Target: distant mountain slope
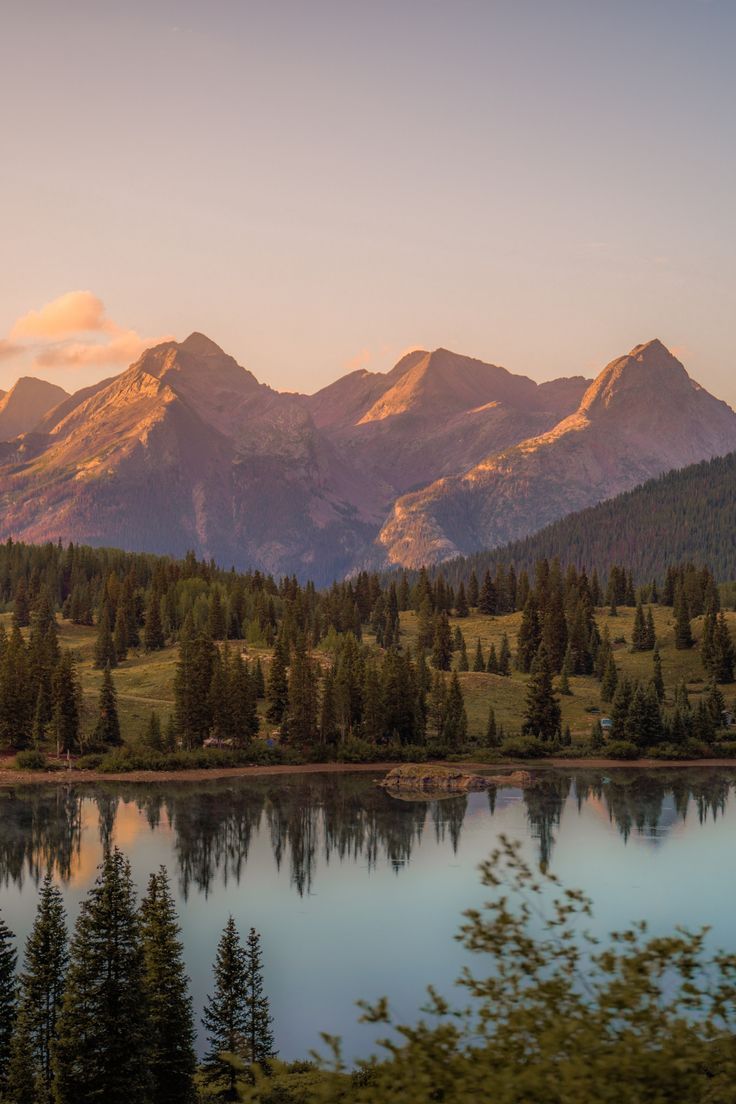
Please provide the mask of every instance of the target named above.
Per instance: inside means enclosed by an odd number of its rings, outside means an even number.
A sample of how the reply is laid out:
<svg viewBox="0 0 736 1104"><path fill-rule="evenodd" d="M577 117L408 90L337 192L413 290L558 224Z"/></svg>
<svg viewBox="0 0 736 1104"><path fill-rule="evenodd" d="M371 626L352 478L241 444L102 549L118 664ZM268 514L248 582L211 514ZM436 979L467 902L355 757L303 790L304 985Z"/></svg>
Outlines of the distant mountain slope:
<svg viewBox="0 0 736 1104"><path fill-rule="evenodd" d="M726 453L736 448L736 413L691 380L682 364L657 340L635 347L631 353L610 363L586 391L577 411L543 434L493 454L462 475L451 476L397 500L378 540L389 563L415 567L522 537L571 512L619 494L662 472Z"/></svg>
<svg viewBox="0 0 736 1104"><path fill-rule="evenodd" d="M348 449L360 465L392 489L392 496L426 485L443 476L465 472L492 451L502 450L547 430L577 407L590 381L577 377L540 384L503 368L441 348L430 352L418 349L406 355L386 374L354 372L305 400L316 423L343 449Z"/></svg>
<svg viewBox="0 0 736 1104"><path fill-rule="evenodd" d="M22 380L0 402L8 427L24 429L0 445L0 539L67 540L179 555L191 549L222 564L311 578L319 585L364 566L419 565L522 537L567 514L628 489L661 472L736 449L736 414L692 381L682 365L656 340L611 363L592 384L579 376L540 384L500 367L442 349L407 353L388 374L354 372L313 396L280 393L263 384L206 336L195 332L182 342L168 341L146 351L126 372L70 395L41 381ZM33 410L23 396L39 400Z"/></svg>
<svg viewBox="0 0 736 1104"><path fill-rule="evenodd" d="M145 352L138 362L113 380L61 404L43 422L41 431L0 446L0 533L35 541L62 538L150 551L182 553L191 548L224 564L316 576L321 583L345 572L369 544L384 516L378 488L318 432L299 398L273 392L202 335L195 334L180 344L170 341Z"/></svg>
<svg viewBox="0 0 736 1104"><path fill-rule="evenodd" d="M513 564L518 568L532 569L538 559L559 557L562 562L584 566L603 575L616 562L630 566L638 583L662 577L669 563L689 561L710 566L719 581L736 581L736 452L668 473L614 498L565 517L529 537L494 550L448 561L438 567L452 582L467 578L474 569L481 577L487 568L493 571L498 564Z"/></svg>
<svg viewBox="0 0 736 1104"><path fill-rule="evenodd" d="M44 415L55 406L68 397L68 393L61 387L33 377L23 377L6 393L2 393L0 400L0 440L8 440L33 429Z"/></svg>

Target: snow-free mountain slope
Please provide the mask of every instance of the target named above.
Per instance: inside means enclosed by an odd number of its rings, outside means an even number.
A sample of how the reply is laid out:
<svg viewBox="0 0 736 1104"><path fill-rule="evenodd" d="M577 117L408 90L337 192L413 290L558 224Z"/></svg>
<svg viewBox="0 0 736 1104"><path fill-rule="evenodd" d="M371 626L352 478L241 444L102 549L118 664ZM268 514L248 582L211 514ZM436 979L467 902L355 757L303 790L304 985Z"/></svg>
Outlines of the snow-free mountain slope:
<svg viewBox="0 0 736 1104"><path fill-rule="evenodd" d="M0 440L8 440L32 430L47 412L68 397L67 392L61 387L33 377L21 377L7 393L2 393L0 400Z"/></svg>
<svg viewBox="0 0 736 1104"><path fill-rule="evenodd" d="M666 471L726 453L736 448L736 415L727 404L713 397L688 376L685 367L656 339L611 362L585 392L577 410L548 431L488 457L463 474L438 480L432 485L398 499L378 539L389 562L412 566L498 545L530 533L568 513L616 495Z"/></svg>

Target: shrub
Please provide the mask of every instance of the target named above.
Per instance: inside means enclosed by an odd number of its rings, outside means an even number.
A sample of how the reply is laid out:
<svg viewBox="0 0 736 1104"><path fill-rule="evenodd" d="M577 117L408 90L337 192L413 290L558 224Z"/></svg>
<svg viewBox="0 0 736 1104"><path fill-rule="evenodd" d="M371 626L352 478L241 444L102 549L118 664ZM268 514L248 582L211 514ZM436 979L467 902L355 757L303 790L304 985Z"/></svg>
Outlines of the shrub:
<svg viewBox="0 0 736 1104"><path fill-rule="evenodd" d="M17 753L15 757L15 768L19 770L30 771L49 770L50 766L44 753L37 749L27 749Z"/></svg>
<svg viewBox="0 0 736 1104"><path fill-rule="evenodd" d="M617 760L635 760L639 758L640 752L636 745L629 741L619 740L614 740L604 746L601 752L605 757Z"/></svg>
<svg viewBox="0 0 736 1104"><path fill-rule="evenodd" d="M529 759L546 757L556 750L556 745L551 745L531 736L517 736L508 738L504 741L500 749L503 756L509 758Z"/></svg>
<svg viewBox="0 0 736 1104"><path fill-rule="evenodd" d="M93 771L98 769L103 758L103 753L89 753L76 760L75 768L81 770L89 770Z"/></svg>
<svg viewBox="0 0 736 1104"><path fill-rule="evenodd" d="M653 759L683 761L695 759L704 759L711 758L716 754L720 754L720 750L716 751L715 749L704 743L696 741L689 741L683 744L664 743L647 750L646 754Z"/></svg>

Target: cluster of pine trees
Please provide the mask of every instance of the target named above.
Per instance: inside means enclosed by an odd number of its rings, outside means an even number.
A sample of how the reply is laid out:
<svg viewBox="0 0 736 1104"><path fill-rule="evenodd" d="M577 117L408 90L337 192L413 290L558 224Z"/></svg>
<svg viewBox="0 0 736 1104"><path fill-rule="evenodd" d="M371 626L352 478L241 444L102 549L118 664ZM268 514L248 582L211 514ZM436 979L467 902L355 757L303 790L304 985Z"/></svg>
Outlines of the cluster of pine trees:
<svg viewBox="0 0 736 1104"><path fill-rule="evenodd" d="M190 1104L197 1100L197 1080L207 1087L209 1099L235 1100L238 1077L228 1054L247 1064L266 1065L276 1054L268 999L264 993L261 945L258 933L252 928L243 945L232 917L227 923L217 949L213 990L202 1017L208 1046L199 1070L195 1055L195 1027L176 910L165 868L151 875L145 896L138 905L128 862L117 848L107 852L95 883L82 904L73 934L69 940L62 897L49 872L42 883L35 921L27 940L19 975L14 936L0 919L0 1098L10 1104Z"/></svg>
<svg viewBox="0 0 736 1104"><path fill-rule="evenodd" d="M330 661L322 663L309 652L303 634L291 641L283 631L277 639L266 688L267 720L279 726L281 740L302 749L320 747L326 750L343 741L356 738L378 746L391 742L406 745L424 745L428 740L448 748L460 747L467 739L467 716L457 672L448 677L442 669L431 670L424 650L392 647L378 655L349 632L335 638Z"/></svg>

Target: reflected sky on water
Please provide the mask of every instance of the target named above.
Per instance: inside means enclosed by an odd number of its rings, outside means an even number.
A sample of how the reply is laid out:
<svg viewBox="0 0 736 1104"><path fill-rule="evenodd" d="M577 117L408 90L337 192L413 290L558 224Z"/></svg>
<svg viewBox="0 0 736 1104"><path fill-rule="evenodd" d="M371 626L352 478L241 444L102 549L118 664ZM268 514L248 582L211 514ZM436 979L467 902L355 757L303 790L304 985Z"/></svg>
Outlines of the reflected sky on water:
<svg viewBox="0 0 736 1104"><path fill-rule="evenodd" d="M428 982L451 996L453 982L469 957L454 939L463 909L480 904L489 893L478 884L477 868L503 833L523 841L526 857L556 873L564 884L584 889L595 900L595 930L602 933L645 917L654 931L711 925L715 944L736 952L735 770L709 768L669 770L543 771L531 790L502 789L433 801L403 801L387 795L367 773L287 775L196 783L19 786L0 789L0 905L8 925L24 939L34 916L38 881L51 863L72 919L94 878L104 847L113 841L129 855L139 890L159 864L167 866L177 898L197 1014L210 987L211 965L220 931L231 912L243 932L253 924L263 936L267 987L276 1019L277 1042L283 1058L302 1056L319 1044L320 1029L343 1036L349 1057L370 1053L376 1030L358 1024L354 1001L388 995L400 1018L415 1019Z"/></svg>

